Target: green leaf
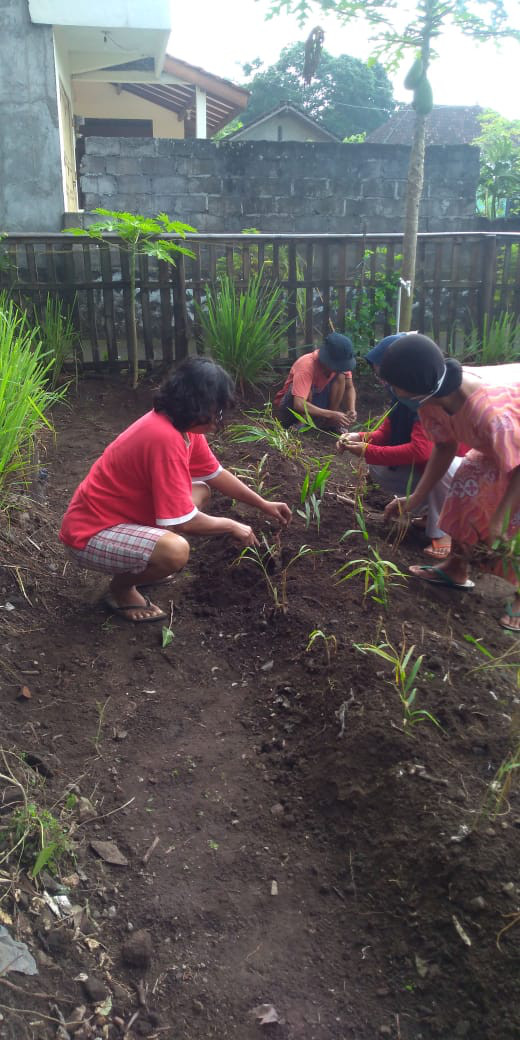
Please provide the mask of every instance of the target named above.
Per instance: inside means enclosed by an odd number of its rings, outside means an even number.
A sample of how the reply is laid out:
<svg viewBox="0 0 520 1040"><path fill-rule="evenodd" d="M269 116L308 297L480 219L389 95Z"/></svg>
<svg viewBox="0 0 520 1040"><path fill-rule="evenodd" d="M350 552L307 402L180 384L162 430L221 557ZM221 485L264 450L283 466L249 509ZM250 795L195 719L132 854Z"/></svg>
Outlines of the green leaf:
<svg viewBox="0 0 520 1040"><path fill-rule="evenodd" d="M57 842L50 842L49 844L43 847L37 857L32 870L32 876L36 877L41 870L52 861L57 849Z"/></svg>
<svg viewBox="0 0 520 1040"><path fill-rule="evenodd" d="M174 638L174 634L172 630L167 626L162 626L162 649L166 648L173 642Z"/></svg>

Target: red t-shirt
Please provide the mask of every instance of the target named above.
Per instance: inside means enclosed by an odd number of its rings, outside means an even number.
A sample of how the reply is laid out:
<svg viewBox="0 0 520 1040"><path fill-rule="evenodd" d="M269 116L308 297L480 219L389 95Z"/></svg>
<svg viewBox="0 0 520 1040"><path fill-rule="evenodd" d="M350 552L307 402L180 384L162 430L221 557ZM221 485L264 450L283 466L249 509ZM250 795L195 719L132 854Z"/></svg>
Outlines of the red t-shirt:
<svg viewBox="0 0 520 1040"><path fill-rule="evenodd" d="M324 369L318 359L319 350L314 351L303 355L295 361L289 372L283 387L278 391L275 397L275 405L279 405L286 392L290 389L294 397L300 397L307 401L310 397L313 390L320 392L336 377L337 373ZM352 380L352 374L349 370L344 373L346 379Z"/></svg>
<svg viewBox="0 0 520 1040"><path fill-rule="evenodd" d="M198 511L192 500L192 480L206 480L216 477L222 468L211 451L204 435L193 433L183 434L175 428L165 414L150 411L121 433L104 451L75 492L63 520L59 536L64 543L76 549L82 549L94 534L122 523L131 523L146 526L170 527L189 521Z"/></svg>

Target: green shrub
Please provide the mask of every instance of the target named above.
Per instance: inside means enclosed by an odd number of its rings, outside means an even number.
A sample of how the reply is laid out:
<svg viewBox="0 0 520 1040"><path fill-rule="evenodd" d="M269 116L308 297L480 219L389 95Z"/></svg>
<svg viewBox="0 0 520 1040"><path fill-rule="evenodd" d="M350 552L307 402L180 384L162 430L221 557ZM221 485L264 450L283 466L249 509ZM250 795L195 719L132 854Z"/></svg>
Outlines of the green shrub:
<svg viewBox="0 0 520 1040"><path fill-rule="evenodd" d="M65 387L60 390L48 390L54 360L45 353L37 329L31 328L25 314L3 292L0 296L0 502L4 499L7 486L14 481L25 483L33 461L35 439L43 425L52 428L45 414L65 394Z"/></svg>
<svg viewBox="0 0 520 1040"><path fill-rule="evenodd" d="M222 276L216 288L206 286L206 306L196 306L202 330L204 346L211 356L227 370L243 391L246 386L256 386L272 368L272 363L279 355L289 323L285 319L282 291L266 282L261 270L250 279L245 289L240 289L229 276Z"/></svg>

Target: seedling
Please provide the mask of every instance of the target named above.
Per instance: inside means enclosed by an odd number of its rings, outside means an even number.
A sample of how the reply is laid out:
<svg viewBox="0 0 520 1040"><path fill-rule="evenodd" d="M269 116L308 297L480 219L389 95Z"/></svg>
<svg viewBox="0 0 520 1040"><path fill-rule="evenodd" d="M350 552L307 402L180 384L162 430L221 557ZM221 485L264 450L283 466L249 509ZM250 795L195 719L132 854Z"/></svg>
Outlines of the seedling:
<svg viewBox="0 0 520 1040"><path fill-rule="evenodd" d="M307 545L302 545L285 566L280 566L281 546L280 540L270 543L262 536L263 549L257 546L246 546L233 562L232 566L237 566L245 560L249 560L260 568L275 610L281 610L284 615L288 612L287 582L288 572L295 563L304 556L316 552Z"/></svg>
<svg viewBox="0 0 520 1040"><path fill-rule="evenodd" d="M272 413L272 406L270 402L261 410L256 410L246 413L246 417L252 421L244 424L230 424L227 431L233 443L256 443L264 441L274 450L285 457L298 460L302 457L303 449L301 441L293 429L284 427L281 423Z"/></svg>
<svg viewBox="0 0 520 1040"><path fill-rule="evenodd" d="M506 815L510 810L510 798L514 784L520 777L520 742L519 719L518 714L513 723L514 735L514 745L512 749L500 764L487 788L474 828L475 830L484 819L494 819L500 815Z"/></svg>
<svg viewBox="0 0 520 1040"><path fill-rule="evenodd" d="M340 575L338 585L361 574L364 579L364 602L369 594L374 601L387 608L389 603L389 587L406 584L408 578L392 561L384 560L377 549L370 544L369 536L364 517L363 505L358 495L356 500L357 506L355 513L358 527L345 532L341 540L351 536L361 534L367 546L369 556L347 561L335 572L335 576Z"/></svg>
<svg viewBox="0 0 520 1040"><path fill-rule="evenodd" d="M268 464L268 453L265 453L256 464L252 462L246 467L242 467L234 466L234 473L258 494L265 498L269 498L279 487L266 488L266 483L269 479Z"/></svg>
<svg viewBox="0 0 520 1040"><path fill-rule="evenodd" d="M417 677L422 665L424 655L419 655L413 662L412 657L415 650L415 644L407 649L404 641L400 651L387 641L379 645L369 644L353 644L356 649L364 654L372 654L392 665L394 677L390 684L397 692L404 712L403 725L405 730L420 722L429 721L442 730L440 724L433 714L424 709L413 708L418 690L415 684Z"/></svg>
<svg viewBox="0 0 520 1040"><path fill-rule="evenodd" d="M337 652L337 638L332 634L328 636L320 629L315 629L310 633L308 643L306 648L306 652L310 651L316 640L321 639L323 642L327 661L327 665L330 669L331 661L331 655Z"/></svg>
<svg viewBox="0 0 520 1040"><path fill-rule="evenodd" d="M174 638L174 633L172 629L173 615L173 601L170 601L170 618L168 626L162 626L161 643L162 650L166 648L173 642Z"/></svg>
<svg viewBox="0 0 520 1040"><path fill-rule="evenodd" d="M300 502L303 508L297 510L298 515L304 518L307 529L314 520L319 533L321 518L321 503L324 495L327 482L330 476L331 462L329 457L311 479L311 468L307 469L300 491ZM311 460L319 464L322 460Z"/></svg>

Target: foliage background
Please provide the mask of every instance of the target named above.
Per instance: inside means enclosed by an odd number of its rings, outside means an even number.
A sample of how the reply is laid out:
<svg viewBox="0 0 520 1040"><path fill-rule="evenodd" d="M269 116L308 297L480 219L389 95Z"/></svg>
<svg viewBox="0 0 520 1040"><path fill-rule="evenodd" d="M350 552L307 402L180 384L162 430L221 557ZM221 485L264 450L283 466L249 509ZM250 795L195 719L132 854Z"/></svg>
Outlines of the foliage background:
<svg viewBox="0 0 520 1040"><path fill-rule="evenodd" d="M243 67L247 80L244 84L251 92L249 104L241 119L245 126L282 103L289 102L302 109L325 128L342 139L347 136L371 131L386 121L394 110L392 86L383 67L377 62L370 67L359 59L346 55L334 57L323 49L318 67L310 84L306 86L302 77L305 55L305 43L297 43L283 49L277 62L264 68L259 58Z"/></svg>

